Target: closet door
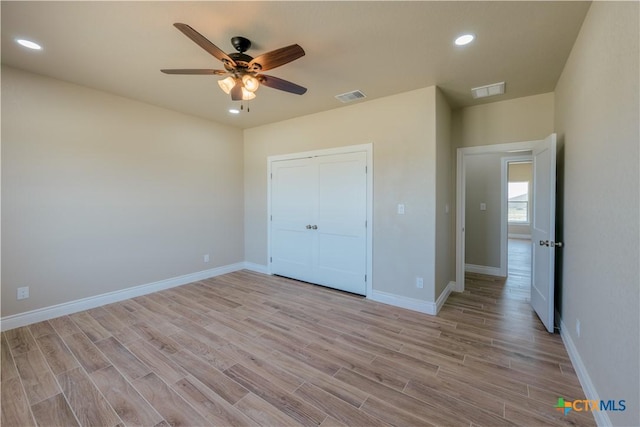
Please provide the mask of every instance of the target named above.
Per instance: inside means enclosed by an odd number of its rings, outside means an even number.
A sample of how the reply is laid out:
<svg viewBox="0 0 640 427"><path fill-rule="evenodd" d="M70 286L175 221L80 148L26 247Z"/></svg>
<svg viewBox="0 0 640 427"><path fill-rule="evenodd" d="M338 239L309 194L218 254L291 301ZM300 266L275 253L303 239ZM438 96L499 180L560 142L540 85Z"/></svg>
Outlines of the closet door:
<svg viewBox="0 0 640 427"><path fill-rule="evenodd" d="M274 162L272 166L271 193L271 269L272 273L363 295L366 293L366 196L367 192L366 167L366 153L360 152Z"/></svg>
<svg viewBox="0 0 640 427"><path fill-rule="evenodd" d="M318 166L318 180L317 241L317 254L315 269L317 283L353 293L364 295L366 291L365 275L366 271L366 153L360 152L337 155L325 156L316 158Z"/></svg>
<svg viewBox="0 0 640 427"><path fill-rule="evenodd" d="M281 161L272 163L271 192L271 273L306 281L313 282L314 278L314 261L315 235L309 227L314 224L317 208L317 166L312 158Z"/></svg>

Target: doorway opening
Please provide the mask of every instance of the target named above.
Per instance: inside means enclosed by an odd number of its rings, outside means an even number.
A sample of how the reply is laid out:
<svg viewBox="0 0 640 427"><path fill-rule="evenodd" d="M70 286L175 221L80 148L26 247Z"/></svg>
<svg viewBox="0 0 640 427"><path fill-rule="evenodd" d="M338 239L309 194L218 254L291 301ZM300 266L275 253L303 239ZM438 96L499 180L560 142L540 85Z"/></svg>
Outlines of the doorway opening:
<svg viewBox="0 0 640 427"><path fill-rule="evenodd" d="M532 157L528 155L502 157L503 167L506 169L502 175L506 182L502 184L503 192L502 196L506 201L507 211L506 215L507 227L507 236L501 237L507 239L507 276L505 286L505 290L523 300L530 301L531 273L532 260L531 255L531 232L533 204L533 178Z"/></svg>
<svg viewBox="0 0 640 427"><path fill-rule="evenodd" d="M467 213L467 165L471 166L477 158L498 155L504 157L520 155L524 152L530 152L533 166L533 188L531 192L533 204L531 216L531 269L530 304L548 331L554 332L554 277L555 249L562 246L562 242L555 242L556 135L552 134L543 140L460 148L457 151L456 207L456 291L465 292L466 252L466 236L468 223L474 210L487 211L490 205L483 202L470 205L472 210ZM507 238L502 238L493 245L485 245L485 247L494 250L499 247L500 256L499 271L507 267ZM507 236L507 197L502 197L500 201L500 236ZM495 232L487 232L487 236L495 236ZM507 275L505 270L501 276Z"/></svg>
<svg viewBox="0 0 640 427"><path fill-rule="evenodd" d="M522 142L460 148L457 150L456 216L456 291L464 292L465 273L470 272L502 277L508 277L508 202L507 198L508 184L508 162L527 161L532 160L531 151L539 141L526 141ZM490 188L486 196L477 197L483 187ZM480 260L467 256L475 253L481 256ZM487 178L494 184L485 184Z"/></svg>

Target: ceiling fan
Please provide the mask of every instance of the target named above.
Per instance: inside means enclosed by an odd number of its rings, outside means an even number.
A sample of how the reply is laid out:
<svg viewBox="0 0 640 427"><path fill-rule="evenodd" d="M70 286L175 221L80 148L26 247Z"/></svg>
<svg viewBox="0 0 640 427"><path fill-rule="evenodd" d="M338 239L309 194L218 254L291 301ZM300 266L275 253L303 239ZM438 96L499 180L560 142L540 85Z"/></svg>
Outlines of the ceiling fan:
<svg viewBox="0 0 640 427"><path fill-rule="evenodd" d="M231 99L235 101L249 100L255 98L255 92L261 84L268 87L299 95L305 94L307 89L289 81L275 77L261 74L261 72L279 67L295 60L305 55L304 50L299 45L295 44L265 53L254 58L244 53L252 46L250 40L240 36L232 37L231 42L237 52L227 54L187 24L175 23L174 26L206 51L223 63L224 69L162 69L162 73L171 74L202 75L227 75L229 76L217 82L224 92L231 95Z"/></svg>

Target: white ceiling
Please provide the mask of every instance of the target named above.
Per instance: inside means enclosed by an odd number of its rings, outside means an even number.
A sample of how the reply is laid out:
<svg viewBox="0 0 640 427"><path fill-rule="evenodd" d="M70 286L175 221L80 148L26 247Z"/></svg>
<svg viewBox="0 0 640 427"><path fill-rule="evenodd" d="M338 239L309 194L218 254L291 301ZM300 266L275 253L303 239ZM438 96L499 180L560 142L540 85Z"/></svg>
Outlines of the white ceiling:
<svg viewBox="0 0 640 427"><path fill-rule="evenodd" d="M579 1L488 2L478 1L424 2L418 1L336 2L243 2L52 2L2 1L1 10L2 63L7 65L231 125L246 128L344 106L333 96L356 89L363 91L369 100L433 85L441 87L453 108L553 91L590 3ZM175 21L190 25L227 53L234 51L229 38L239 35L249 38L254 45L247 53L253 56L294 43L304 47L307 56L265 73L288 80L308 88L308 92L301 97L265 87L259 89L249 112L233 116L226 111L234 104L215 82L221 77L169 75L160 73L160 68L222 68L220 63L172 26ZM506 94L479 102L471 98L470 88L506 80ZM456 47L452 39L464 32L476 33L477 39L470 46ZM43 45L43 51L29 51L13 42L16 37L28 38Z"/></svg>

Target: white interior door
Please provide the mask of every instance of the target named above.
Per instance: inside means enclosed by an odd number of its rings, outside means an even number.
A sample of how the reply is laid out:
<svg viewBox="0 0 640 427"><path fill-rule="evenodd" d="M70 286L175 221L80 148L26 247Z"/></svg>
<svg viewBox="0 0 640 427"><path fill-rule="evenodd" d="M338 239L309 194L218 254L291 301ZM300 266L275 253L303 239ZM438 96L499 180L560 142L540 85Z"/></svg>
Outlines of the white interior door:
<svg viewBox="0 0 640 427"><path fill-rule="evenodd" d="M367 184L366 167L367 155L364 151L273 162L272 167L271 194L271 273L363 295L366 295L367 237L366 229L367 209Z"/></svg>
<svg viewBox="0 0 640 427"><path fill-rule="evenodd" d="M555 200L556 178L556 135L552 134L533 148L533 196L532 241L532 271L531 294L531 305L549 332L554 332L554 265L556 244L555 239Z"/></svg>
<svg viewBox="0 0 640 427"><path fill-rule="evenodd" d="M315 223L317 208L317 167L313 158L300 159L274 162L272 166L271 191L271 273L277 274L305 281L313 281L313 275L315 236L308 227Z"/></svg>
<svg viewBox="0 0 640 427"><path fill-rule="evenodd" d="M316 269L317 283L354 293L364 295L366 291L365 273L366 269L366 153L360 152L317 157L318 171L318 198L317 225L317 248Z"/></svg>

